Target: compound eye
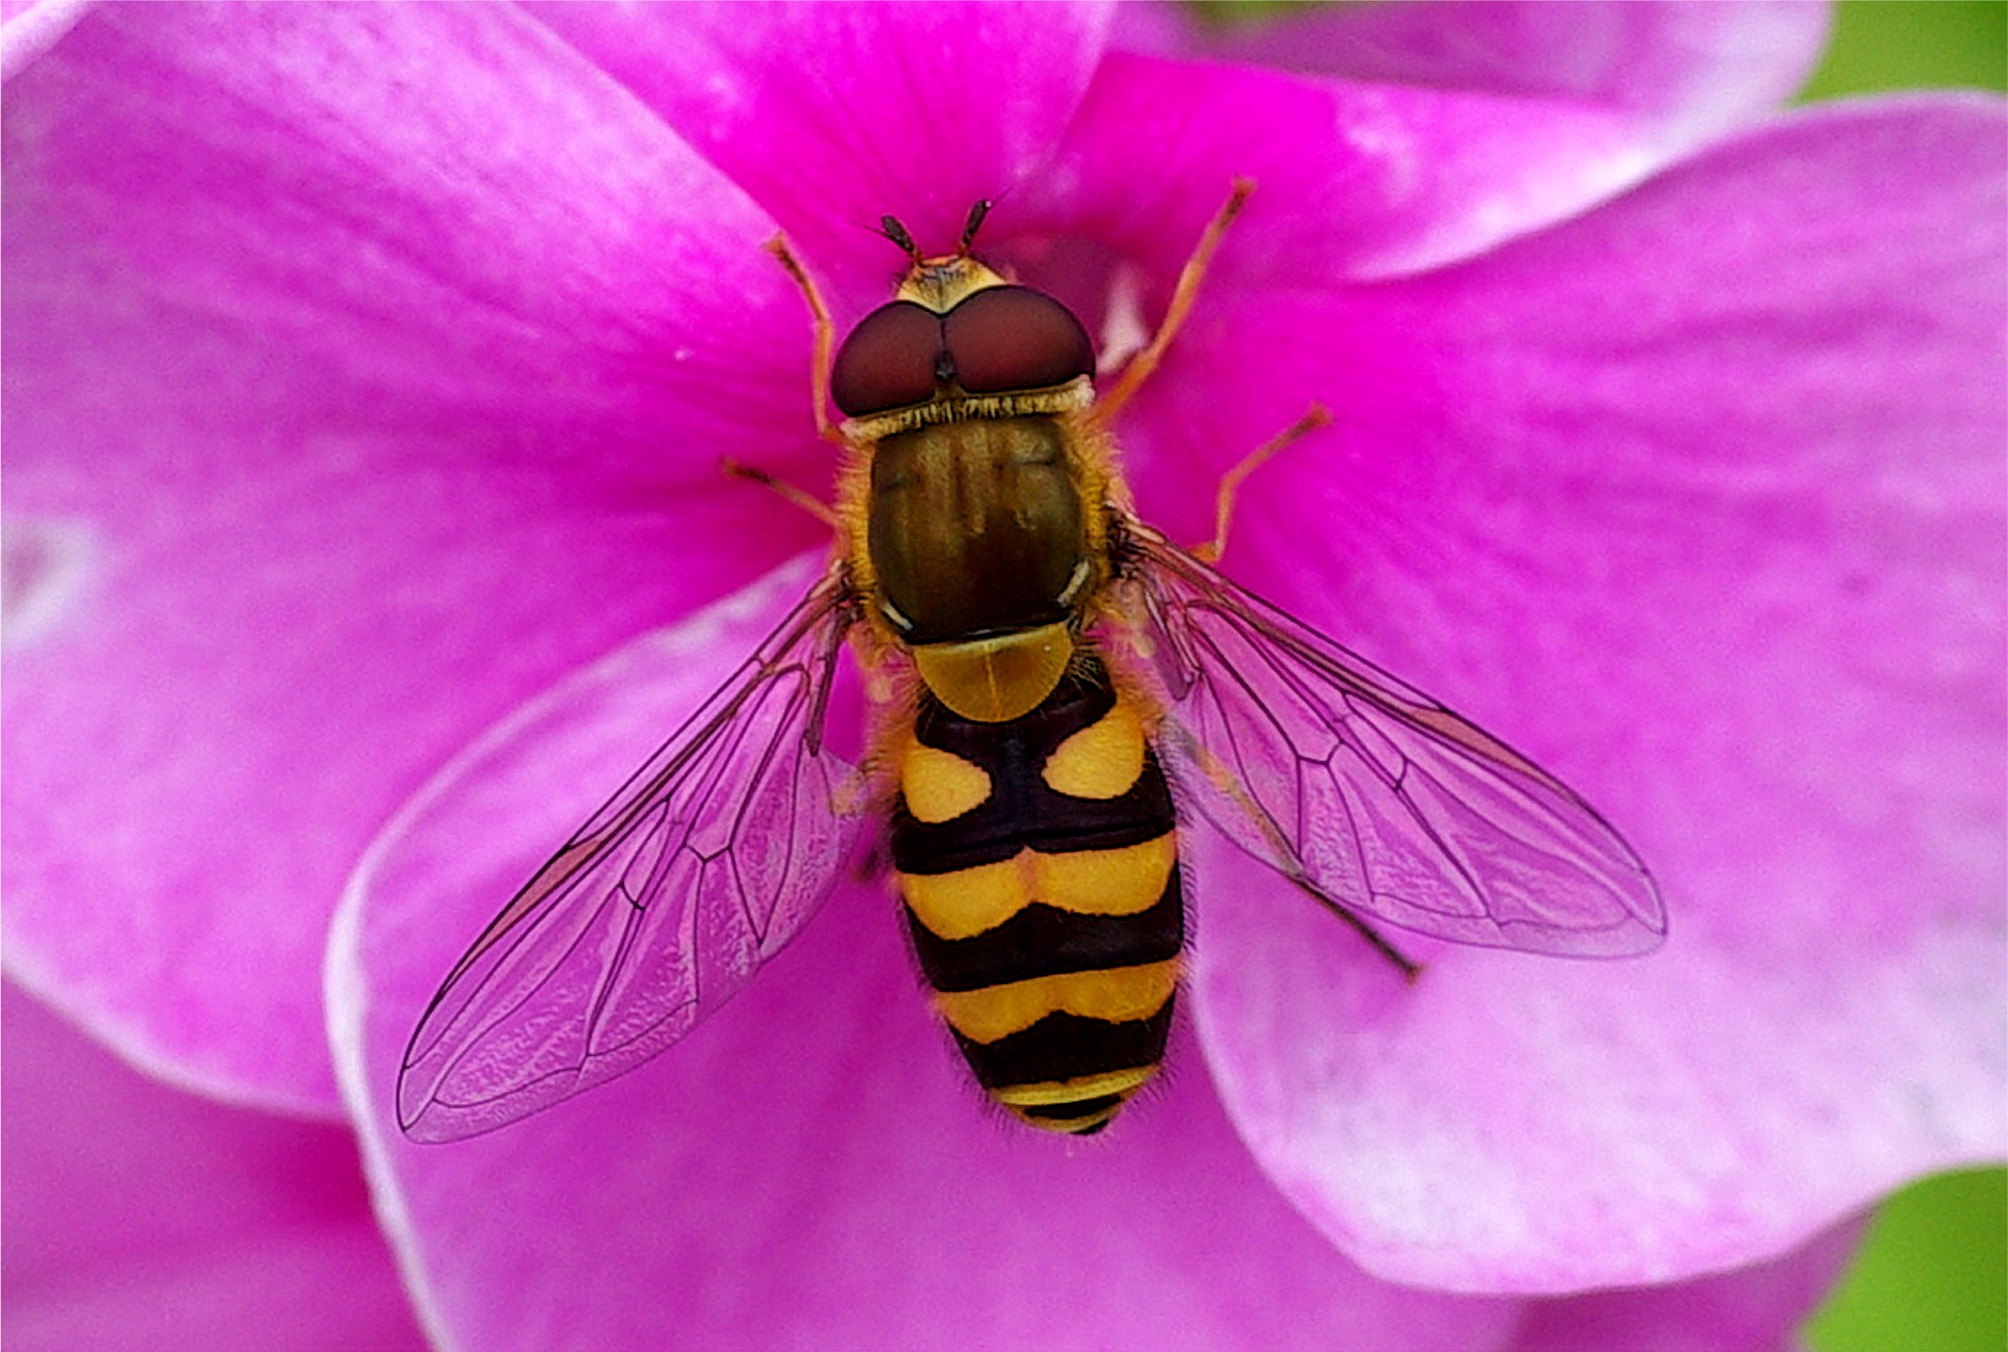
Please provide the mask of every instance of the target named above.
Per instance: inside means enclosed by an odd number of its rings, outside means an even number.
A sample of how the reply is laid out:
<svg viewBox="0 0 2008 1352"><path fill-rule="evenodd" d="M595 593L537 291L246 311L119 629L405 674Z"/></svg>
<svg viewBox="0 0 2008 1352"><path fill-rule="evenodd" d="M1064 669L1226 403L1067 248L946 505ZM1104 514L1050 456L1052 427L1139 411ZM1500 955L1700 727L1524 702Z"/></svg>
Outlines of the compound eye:
<svg viewBox="0 0 2008 1352"><path fill-rule="evenodd" d="M1044 293L1024 287L1004 286L981 290L956 306L943 321L947 347L959 385L972 394L993 394L1044 389L1063 385L1077 377L1095 375L1094 349L1084 328L1064 305Z"/></svg>
<svg viewBox="0 0 2008 1352"><path fill-rule="evenodd" d="M934 397L943 341L940 315L910 301L893 301L868 314L844 340L833 365L831 381L833 398L845 416L858 417L925 402Z"/></svg>

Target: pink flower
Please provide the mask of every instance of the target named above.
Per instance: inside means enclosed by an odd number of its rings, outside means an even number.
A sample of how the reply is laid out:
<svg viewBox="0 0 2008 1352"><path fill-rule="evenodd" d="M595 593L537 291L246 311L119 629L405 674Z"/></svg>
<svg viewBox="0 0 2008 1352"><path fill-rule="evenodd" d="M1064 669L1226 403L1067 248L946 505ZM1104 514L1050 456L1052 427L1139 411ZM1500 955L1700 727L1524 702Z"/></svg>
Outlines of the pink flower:
<svg viewBox="0 0 2008 1352"><path fill-rule="evenodd" d="M4 1295L9 1347L149 1352L161 1349L418 1349L425 1345L369 1206L352 1133L332 1123L292 1120L191 1095L136 1072L37 1003L8 986L0 1003L7 1038L0 1087L6 1101L0 1295Z"/></svg>
<svg viewBox="0 0 2008 1352"><path fill-rule="evenodd" d="M1793 4L1349 9L1289 29L1290 74L1179 58L1177 31L1085 6L796 8L104 8L5 62L6 842L8 972L134 1062L246 1108L350 1116L424 1321L452 1345L1306 1345L1514 1348L1776 1346L1846 1249L1835 1224L1904 1178L2004 1151L2003 444L2003 105L1992 98L1924 97L1771 115L1818 47L1819 12ZM1340 419L1249 481L1227 571L1526 748L1618 821L1663 882L1675 932L1652 958L1600 965L1432 946L1426 978L1403 988L1332 919L1195 830L1195 971L1168 1087L1090 1149L1011 1132L983 1115L918 994L883 893L850 884L742 996L648 1069L502 1133L452 1147L410 1146L388 1115L399 1052L433 985L507 892L739 660L803 584L824 539L811 517L716 472L723 454L820 487L830 458L808 429L808 332L800 299L760 244L785 228L848 324L881 299L898 257L862 227L893 211L928 245L951 240L971 200L997 198L982 247L1097 320L1134 293L1149 318L1233 175L1259 181L1177 348L1121 428L1143 514L1185 540L1206 534L1217 474L1318 399ZM604 698L539 723L540 693L585 682ZM1537 1293L1682 1284L1545 1301Z"/></svg>

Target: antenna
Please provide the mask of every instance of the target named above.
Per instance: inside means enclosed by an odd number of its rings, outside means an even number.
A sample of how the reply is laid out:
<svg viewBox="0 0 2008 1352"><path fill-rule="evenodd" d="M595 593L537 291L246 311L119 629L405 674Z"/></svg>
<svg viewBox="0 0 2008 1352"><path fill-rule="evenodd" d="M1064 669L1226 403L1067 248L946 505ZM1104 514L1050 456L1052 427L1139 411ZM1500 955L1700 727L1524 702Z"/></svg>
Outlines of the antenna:
<svg viewBox="0 0 2008 1352"><path fill-rule="evenodd" d="M994 203L989 199L978 199L970 208L961 234L957 257L965 258L969 256L976 235Z"/></svg>
<svg viewBox="0 0 2008 1352"><path fill-rule="evenodd" d="M923 261L921 254L906 227L895 217L889 214L881 217L881 234L904 253L916 265L920 265Z"/></svg>

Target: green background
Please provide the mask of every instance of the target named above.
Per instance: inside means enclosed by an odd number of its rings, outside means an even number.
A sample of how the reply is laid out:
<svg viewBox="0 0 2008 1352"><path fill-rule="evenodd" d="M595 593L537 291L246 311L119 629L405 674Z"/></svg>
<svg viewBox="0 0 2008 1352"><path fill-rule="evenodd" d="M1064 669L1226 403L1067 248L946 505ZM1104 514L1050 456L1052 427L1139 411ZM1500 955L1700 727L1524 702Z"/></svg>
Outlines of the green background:
<svg viewBox="0 0 2008 1352"><path fill-rule="evenodd" d="M2008 1346L2008 1171L1991 1169L1937 1176L1903 1190L1880 1208L1847 1276L1803 1328L1805 1343L1816 1352L1999 1352Z"/></svg>
<svg viewBox="0 0 2008 1352"><path fill-rule="evenodd" d="M1816 1352L2008 1352L2008 1171L1989 1169L1939 1176L1906 1188L1881 1207L1847 1277L1803 1329L1805 1341ZM1853 0L1839 6L1832 45L1804 95L1809 100L1915 87L2008 88L2008 3L1925 3L1920 0Z"/></svg>

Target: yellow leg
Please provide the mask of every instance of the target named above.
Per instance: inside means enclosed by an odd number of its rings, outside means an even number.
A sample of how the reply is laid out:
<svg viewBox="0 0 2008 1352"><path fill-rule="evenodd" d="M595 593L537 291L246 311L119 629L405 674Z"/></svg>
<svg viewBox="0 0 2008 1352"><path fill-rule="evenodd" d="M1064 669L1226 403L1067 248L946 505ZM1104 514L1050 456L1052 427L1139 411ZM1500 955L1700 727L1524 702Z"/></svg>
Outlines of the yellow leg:
<svg viewBox="0 0 2008 1352"><path fill-rule="evenodd" d="M779 261L802 292L811 312L814 334L812 381L812 400L815 425L820 438L847 445L846 437L829 421L831 360L833 351L833 325L827 308L813 280L790 246L784 235L775 235L765 246Z"/></svg>
<svg viewBox="0 0 2008 1352"><path fill-rule="evenodd" d="M1329 424L1333 417L1322 404L1314 403L1306 414L1282 432L1256 448L1221 476L1216 501L1216 531L1213 538L1194 547L1190 553L1208 564L1216 564L1224 553L1238 490L1243 481L1278 452L1311 432Z"/></svg>
<svg viewBox="0 0 2008 1352"><path fill-rule="evenodd" d="M744 464L730 457L723 457L720 462L721 471L729 476L744 479L772 490L785 500L809 513L834 530L838 528L838 517L832 508L803 489L779 479L765 471Z"/></svg>
<svg viewBox="0 0 2008 1352"><path fill-rule="evenodd" d="M1153 372L1192 308L1201 280L1224 234L1255 188L1253 179L1235 178L1228 200L1207 226L1181 272L1168 309L1154 336L1123 368L1114 385L1094 406L1093 415L1101 424L1111 422L1119 410Z"/></svg>

